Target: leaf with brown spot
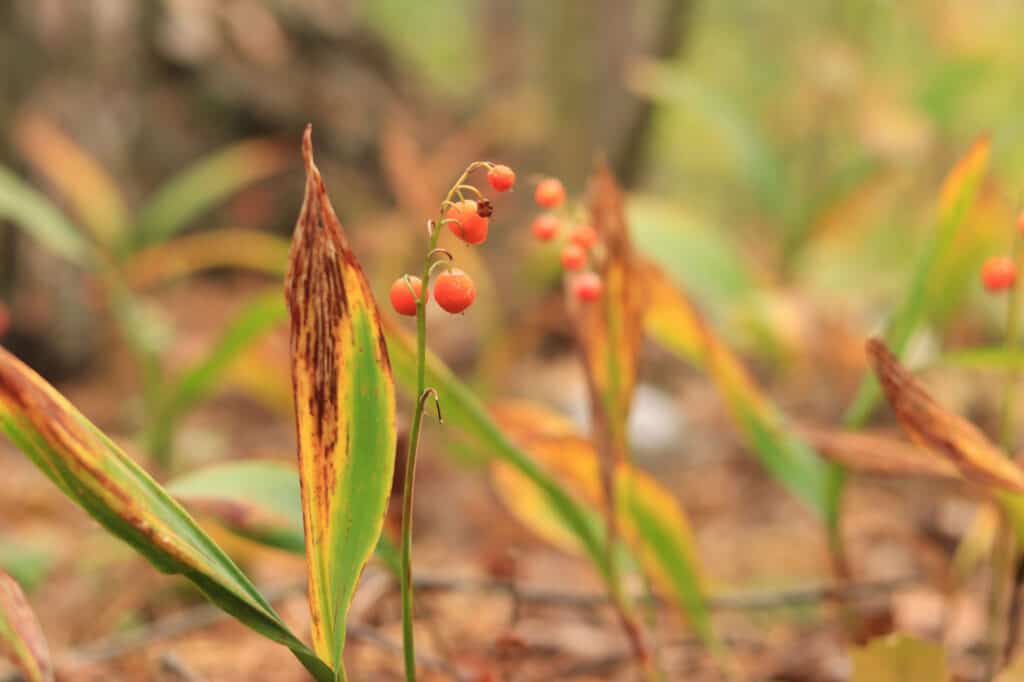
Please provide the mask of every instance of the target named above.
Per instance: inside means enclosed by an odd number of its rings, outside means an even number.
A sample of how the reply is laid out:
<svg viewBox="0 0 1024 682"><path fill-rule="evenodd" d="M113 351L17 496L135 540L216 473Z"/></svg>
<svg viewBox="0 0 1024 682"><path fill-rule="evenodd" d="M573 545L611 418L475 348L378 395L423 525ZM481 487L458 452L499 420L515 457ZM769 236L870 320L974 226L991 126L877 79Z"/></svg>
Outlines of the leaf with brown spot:
<svg viewBox="0 0 1024 682"><path fill-rule="evenodd" d="M26 598L17 582L4 572L0 571L0 654L9 658L19 667L27 682L53 682L54 676L48 646L40 626Z"/></svg>
<svg viewBox="0 0 1024 682"><path fill-rule="evenodd" d="M576 329L576 338L582 351L590 389L595 438L610 469L612 463L630 460L626 427L636 381L645 307L642 285L638 277L625 215L623 194L607 165L600 163L590 181L588 190L590 217L600 243L592 251L595 270L602 278L602 294L597 301L583 303L570 296L570 309Z"/></svg>
<svg viewBox="0 0 1024 682"><path fill-rule="evenodd" d="M294 232L286 284L286 299L291 320L291 356L298 442L298 454L309 577L309 597L315 651L344 677L343 662L346 617L358 580L379 539L392 486L396 440L394 385L376 303L360 265L350 249L313 158L311 130L308 126L302 142L307 175L304 201Z"/></svg>
<svg viewBox="0 0 1024 682"><path fill-rule="evenodd" d="M163 572L179 574L190 580L216 605L261 634L288 647L318 682L334 680L333 671L293 634L251 582L181 506L139 466L104 435L46 381L4 349L0 348L0 428L63 492L113 534L125 541Z"/></svg>
<svg viewBox="0 0 1024 682"><path fill-rule="evenodd" d="M880 339L872 338L865 344L869 359L889 404L909 437L923 447L952 463L966 479L982 485L991 490L1005 490L1024 493L1024 473L972 423L940 406L928 393L920 382L909 373Z"/></svg>

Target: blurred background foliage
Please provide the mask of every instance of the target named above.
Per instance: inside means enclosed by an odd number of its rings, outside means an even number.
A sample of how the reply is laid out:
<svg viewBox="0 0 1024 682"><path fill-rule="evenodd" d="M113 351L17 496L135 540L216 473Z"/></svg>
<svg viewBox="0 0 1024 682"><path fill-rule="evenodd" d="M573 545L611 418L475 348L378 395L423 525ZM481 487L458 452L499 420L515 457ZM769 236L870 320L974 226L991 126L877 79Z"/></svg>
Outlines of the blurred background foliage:
<svg viewBox="0 0 1024 682"><path fill-rule="evenodd" d="M301 186L292 151L303 123L313 121L331 191L378 291L417 253L419 228L443 186L470 158L495 158L529 173L556 173L579 195L594 156L606 156L630 193L629 210L638 245L690 290L727 339L768 369L818 366L821 353L855 366L863 334L878 329L905 287L916 249L931 234L940 178L980 132L992 133L993 170L941 284L949 290L944 336L968 342L994 332L999 312L973 279L981 258L1007 245L1024 159L1018 103L1024 83L1011 77L1024 63L1018 32L1024 8L1006 0L952 0L716 3L693 0L504 3L500 1L156 0L13 0L0 7L5 96L0 99L1 161L9 176L0 276L6 344L53 378L112 364L112 318L136 352L135 377L150 394L179 368L179 389L196 399L207 392L201 369L224 364L263 329L260 294L232 328L220 309L205 324L229 331L212 356L176 341L175 329L187 324L161 305L188 274L254 270L270 285L280 273ZM438 330L457 368L476 368L478 388L504 381L525 350L541 347L554 301L558 274L551 253L528 246L526 201L502 205L495 248L457 254L485 294L466 328ZM251 365L239 382L281 406ZM151 413L182 411L176 397L152 398ZM114 303L126 288L135 304L130 315ZM87 265L69 253L96 248ZM509 341L507 329L540 330ZM53 247L61 229L78 235ZM827 333L833 341L826 350L814 341Z"/></svg>

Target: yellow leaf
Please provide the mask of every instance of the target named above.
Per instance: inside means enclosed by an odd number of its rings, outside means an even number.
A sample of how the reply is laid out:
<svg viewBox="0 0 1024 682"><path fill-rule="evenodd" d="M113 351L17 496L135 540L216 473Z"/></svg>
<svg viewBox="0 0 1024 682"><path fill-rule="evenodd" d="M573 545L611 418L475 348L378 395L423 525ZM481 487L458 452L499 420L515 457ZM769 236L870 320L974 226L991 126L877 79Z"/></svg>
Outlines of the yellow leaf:
<svg viewBox="0 0 1024 682"><path fill-rule="evenodd" d="M47 643L37 620L26 598L17 582L4 572L0 571L0 654L9 657L20 669L28 682L52 682L54 677Z"/></svg>
<svg viewBox="0 0 1024 682"><path fill-rule="evenodd" d="M945 655L941 646L900 633L895 633L885 637L875 639L852 653L853 665L852 682L948 682L950 676L945 663Z"/></svg>

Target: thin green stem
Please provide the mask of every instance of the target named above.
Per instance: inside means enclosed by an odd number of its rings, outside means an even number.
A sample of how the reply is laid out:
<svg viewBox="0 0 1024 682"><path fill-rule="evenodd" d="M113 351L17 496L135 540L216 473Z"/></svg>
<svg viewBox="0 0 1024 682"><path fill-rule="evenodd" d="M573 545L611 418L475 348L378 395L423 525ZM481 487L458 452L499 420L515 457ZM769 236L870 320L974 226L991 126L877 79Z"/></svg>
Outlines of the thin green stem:
<svg viewBox="0 0 1024 682"><path fill-rule="evenodd" d="M432 393L437 401L436 391L426 387L426 306L432 272L433 257L438 254L438 243L445 221L445 211L472 171L487 164L475 161L463 173L449 191L442 204L438 221L428 224L429 234L429 246L424 262L420 295L416 303L417 339L417 400L414 408L406 460L403 493L401 539L401 569L400 573L405 677L407 682L416 682L416 661L413 625L412 546L412 535L414 500L414 487L417 455L423 416L427 396ZM450 259L452 254L443 252Z"/></svg>

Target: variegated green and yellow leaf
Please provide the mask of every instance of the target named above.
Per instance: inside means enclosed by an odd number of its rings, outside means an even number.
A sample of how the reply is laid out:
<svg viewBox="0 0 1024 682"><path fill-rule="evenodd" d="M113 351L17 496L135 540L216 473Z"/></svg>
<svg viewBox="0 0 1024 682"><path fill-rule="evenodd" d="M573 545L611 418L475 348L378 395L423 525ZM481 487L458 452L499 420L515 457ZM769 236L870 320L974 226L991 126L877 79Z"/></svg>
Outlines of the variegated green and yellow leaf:
<svg viewBox="0 0 1024 682"><path fill-rule="evenodd" d="M319 682L333 680L333 671L296 637L242 572L172 497L41 377L8 352L0 348L0 426L14 444L20 448L67 495L107 529L136 549L161 571L181 575L193 582L211 601L259 633L288 647Z"/></svg>
<svg viewBox="0 0 1024 682"><path fill-rule="evenodd" d="M286 270L289 247L288 243L275 235L242 228L222 228L186 235L147 247L132 255L125 264L125 280L134 288L141 289L164 284L212 268L234 268L251 270L275 276L283 276Z"/></svg>
<svg viewBox="0 0 1024 682"><path fill-rule="evenodd" d="M315 650L345 678L342 657L345 640L345 620L358 579L381 534L392 483L396 442L394 385L379 315L370 287L345 238L313 158L310 127L302 139L307 178L304 201L294 233L285 293L291 320L291 357L299 449L298 453L309 573L309 596Z"/></svg>
<svg viewBox="0 0 1024 682"><path fill-rule="evenodd" d="M812 448L788 423L781 411L766 397L735 354L709 327L683 292L655 265L648 263L643 268L648 305L644 322L646 332L654 341L705 372L721 394L732 418L749 446L767 471L792 493L807 504L825 520L833 519L836 513L833 494L839 483L835 467L820 459Z"/></svg>
<svg viewBox="0 0 1024 682"><path fill-rule="evenodd" d="M0 570L0 654L7 657L18 666L27 682L53 682L54 676L47 643L35 615L19 585L8 575Z"/></svg>
<svg viewBox="0 0 1024 682"><path fill-rule="evenodd" d="M123 236L128 224L128 214L120 191L106 170L75 141L47 118L28 113L18 121L13 134L14 143L34 170L48 182L64 200L70 210L101 245L110 247Z"/></svg>
<svg viewBox="0 0 1024 682"><path fill-rule="evenodd" d="M619 506L617 520L626 543L659 591L677 604L704 641L714 646L716 641L703 594L698 555L694 537L686 515L676 499L650 476L626 463L620 463L613 474ZM495 404L492 413L505 432L522 447L576 499L594 509L603 509L605 505L598 454L592 442L579 435L572 423L540 405L523 402ZM495 460L492 464L492 481L500 498L512 515L542 538L567 551L577 552L581 549L578 540L545 498L539 495L531 482L503 461Z"/></svg>

